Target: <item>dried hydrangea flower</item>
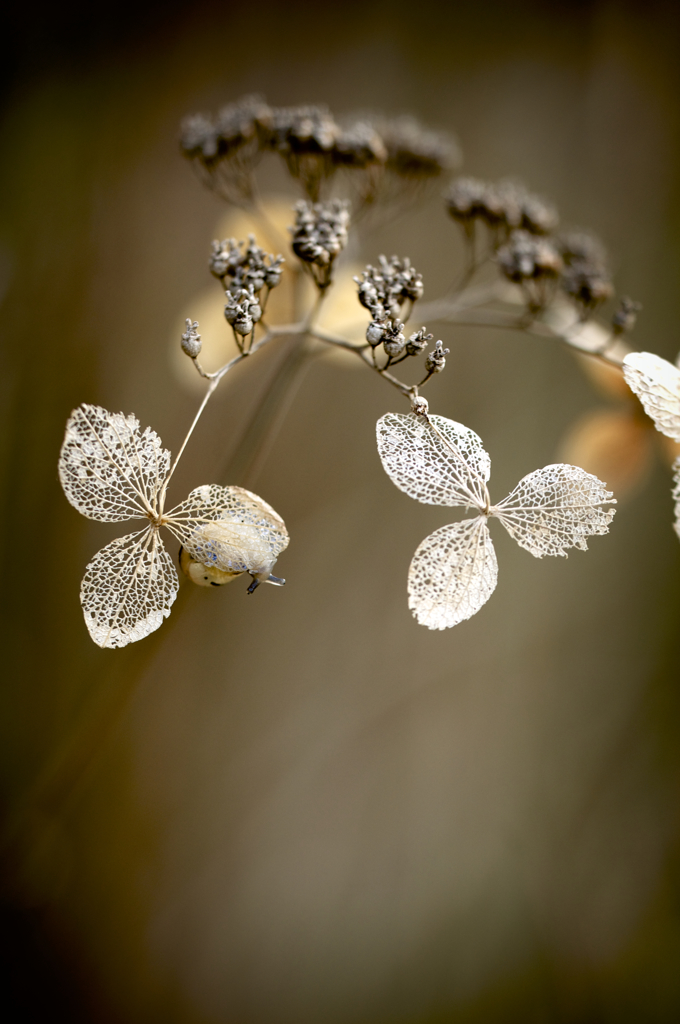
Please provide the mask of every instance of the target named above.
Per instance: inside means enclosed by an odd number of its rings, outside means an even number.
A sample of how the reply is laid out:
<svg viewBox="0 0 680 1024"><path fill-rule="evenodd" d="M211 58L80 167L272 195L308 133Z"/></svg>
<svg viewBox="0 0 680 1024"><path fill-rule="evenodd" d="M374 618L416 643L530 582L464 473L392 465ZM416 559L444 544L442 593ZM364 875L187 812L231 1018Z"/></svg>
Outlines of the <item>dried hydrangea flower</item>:
<svg viewBox="0 0 680 1024"><path fill-rule="evenodd" d="M507 232L518 228L537 235L548 234L556 228L559 220L556 209L540 197L530 192L520 183L507 180L496 183L488 183L469 177L462 177L453 181L445 195L447 209L451 217L461 223L469 234L476 220L480 220L491 228L503 227Z"/></svg>
<svg viewBox="0 0 680 1024"><path fill-rule="evenodd" d="M594 310L598 305L612 296L613 292L610 272L607 266L606 252L599 240L585 232L575 231L558 236L556 243L562 257L565 267L561 280L561 287L580 308L584 316Z"/></svg>
<svg viewBox="0 0 680 1024"><path fill-rule="evenodd" d="M327 107L319 105L282 108L273 108L267 143L269 148L280 154L286 162L290 174L298 180L311 200L318 201L321 182L335 170L333 151L341 131Z"/></svg>
<svg viewBox="0 0 680 1024"><path fill-rule="evenodd" d="M266 131L271 119L271 110L260 96L245 97L221 109L214 120L203 114L193 115L185 119L181 127L180 146L184 155L191 160L208 186L236 205L249 204L253 198L253 171L264 149Z"/></svg>
<svg viewBox="0 0 680 1024"><path fill-rule="evenodd" d="M194 489L185 501L166 513L164 508L167 485L173 470L170 452L163 448L159 435L147 428L141 434L136 417L111 413L99 406L81 405L69 418L59 460L59 477L68 501L85 517L103 522L147 521L143 529L112 541L96 554L85 570L80 596L86 624L93 640L101 647L118 648L141 639L157 629L170 612L178 590L178 576L159 534L163 525L178 539L191 560L208 571L219 570L228 579L247 572L253 577L250 591L261 582L282 582L269 576L277 558L289 542L284 520L260 498L243 488L208 485Z"/></svg>
<svg viewBox="0 0 680 1024"><path fill-rule="evenodd" d="M639 398L646 413L653 421L658 431L680 443L680 369L661 357L647 352L635 352L627 354L623 363L623 370L625 379L631 389ZM680 538L680 456L673 464L674 480L672 494L675 504L674 529Z"/></svg>
<svg viewBox="0 0 680 1024"><path fill-rule="evenodd" d="M497 583L497 561L488 526L489 518L498 518L516 542L537 557L564 555L569 547L587 549L587 536L606 534L615 511L599 507L615 501L600 480L573 465L551 465L527 475L503 501L492 507L487 487L490 474L490 460L478 435L465 426L441 416L428 415L421 402L419 413L384 415L377 423L378 450L385 470L396 485L419 502L476 509L477 517L441 527L419 544L410 567L408 581L409 607L418 621L432 629L447 629L474 615L490 597Z"/></svg>
<svg viewBox="0 0 680 1024"><path fill-rule="evenodd" d="M247 243L231 238L221 241L213 241L209 266L212 274L221 280L227 291L235 296L252 291L257 298L265 287L270 291L280 283L282 275L282 266L285 261L281 255L274 256L265 252L256 242L255 236L250 234Z"/></svg>
<svg viewBox="0 0 680 1024"><path fill-rule="evenodd" d="M293 250L310 272L320 290L326 289L331 284L333 263L348 242L349 213L348 202L336 199L326 203L310 203L304 200L297 203L294 208L296 215L295 223L291 228Z"/></svg>
<svg viewBox="0 0 680 1024"><path fill-rule="evenodd" d="M361 304L370 311L375 319L380 319L383 315L398 319L406 303L412 304L423 296L423 278L411 264L408 257L400 258L395 255L389 259L380 254L378 267L367 265L361 276L353 278L358 286L358 297Z"/></svg>

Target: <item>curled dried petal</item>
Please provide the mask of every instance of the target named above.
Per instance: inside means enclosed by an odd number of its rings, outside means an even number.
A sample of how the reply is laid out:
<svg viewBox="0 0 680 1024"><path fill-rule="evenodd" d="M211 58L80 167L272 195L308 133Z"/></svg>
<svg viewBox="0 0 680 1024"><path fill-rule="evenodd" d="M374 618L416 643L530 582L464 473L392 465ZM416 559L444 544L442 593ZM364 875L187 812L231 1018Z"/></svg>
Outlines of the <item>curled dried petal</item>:
<svg viewBox="0 0 680 1024"><path fill-rule="evenodd" d="M187 499L165 516L168 527L195 560L227 572L262 571L268 566L272 566L279 554L287 547L289 539L285 524L279 515L256 494L236 486L204 485L191 492Z"/></svg>
<svg viewBox="0 0 680 1024"><path fill-rule="evenodd" d="M627 355L624 360L623 371L627 383L640 400L646 413L654 422L658 431L680 442L680 370L668 361L651 353L645 352L635 352Z"/></svg>

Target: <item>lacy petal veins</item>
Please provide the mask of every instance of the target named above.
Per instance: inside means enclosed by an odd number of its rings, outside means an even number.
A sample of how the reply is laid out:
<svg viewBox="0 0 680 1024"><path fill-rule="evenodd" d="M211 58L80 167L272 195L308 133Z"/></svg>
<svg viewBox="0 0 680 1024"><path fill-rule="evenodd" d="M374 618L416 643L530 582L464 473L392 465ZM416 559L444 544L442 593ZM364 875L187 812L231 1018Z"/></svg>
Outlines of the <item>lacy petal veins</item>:
<svg viewBox="0 0 680 1024"><path fill-rule="evenodd" d="M148 520L142 529L112 541L96 554L87 567L80 594L85 620L92 639L101 647L118 648L145 637L158 628L169 614L178 591L178 575L160 537L160 526L166 526L183 545L183 569L195 583L219 585L245 572L253 576L250 592L261 582L283 583L270 575L278 555L287 547L289 538L284 522L273 509L255 494L236 486L205 485L192 491L184 502L164 513L167 486L174 467L157 434L148 428L141 434L136 417L111 413L98 406L82 405L70 415L59 461L59 477L68 501L87 518L106 522Z"/></svg>
<svg viewBox="0 0 680 1024"><path fill-rule="evenodd" d="M396 485L412 497L424 503L477 509L478 516L439 528L419 545L411 563L408 580L409 606L418 622L432 629L447 629L474 615L490 597L497 583L497 560L488 527L488 518L498 518L516 541L536 557L566 555L566 548L575 547L586 550L588 536L606 534L615 511L599 507L615 501L602 482L578 467L560 464L547 466L524 477L505 500L492 507L487 487L490 474L490 459L478 435L467 427L441 416L412 413L403 414L388 413L377 422L378 450L385 470Z"/></svg>
<svg viewBox="0 0 680 1024"><path fill-rule="evenodd" d="M623 367L624 376L630 388L639 398L647 415L652 419L658 431L680 443L680 369L661 357L647 352L633 352L624 357ZM675 504L675 514L674 529L680 538L680 456L673 464L674 478L672 493Z"/></svg>

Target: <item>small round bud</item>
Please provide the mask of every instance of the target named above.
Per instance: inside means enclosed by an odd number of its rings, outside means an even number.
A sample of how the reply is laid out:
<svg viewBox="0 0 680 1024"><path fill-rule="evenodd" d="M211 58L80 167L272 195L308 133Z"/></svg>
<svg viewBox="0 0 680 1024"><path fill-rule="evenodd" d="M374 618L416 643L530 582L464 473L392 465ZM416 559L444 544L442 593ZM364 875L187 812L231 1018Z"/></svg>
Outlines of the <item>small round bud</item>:
<svg viewBox="0 0 680 1024"><path fill-rule="evenodd" d="M186 320L186 331L181 338L181 345L182 349L186 355L193 359L200 354L202 346L201 337L198 333L198 329L199 325L197 321L192 322L188 317Z"/></svg>
<svg viewBox="0 0 680 1024"><path fill-rule="evenodd" d="M406 344L406 351L411 356L415 356L421 353L427 346L428 342L432 340L433 335L426 333L426 329L424 326L420 331L413 333L408 340Z"/></svg>
<svg viewBox="0 0 680 1024"><path fill-rule="evenodd" d="M368 326L366 333L366 341L373 346L378 345L382 340L386 329L386 325L384 321L373 320Z"/></svg>
<svg viewBox="0 0 680 1024"><path fill-rule="evenodd" d="M253 319L250 314L241 309L240 308L232 326L234 330L240 335L245 336L249 334L253 331L254 323Z"/></svg>
<svg viewBox="0 0 680 1024"><path fill-rule="evenodd" d="M426 357L425 365L427 373L439 373L445 368L446 362L445 356L449 354L449 349L444 349L442 341L438 340L435 345L435 347Z"/></svg>
<svg viewBox="0 0 680 1024"><path fill-rule="evenodd" d="M389 357L394 358L402 354L406 346L406 340L403 331L404 324L397 319L393 323L389 322L383 338L383 347L386 353Z"/></svg>
<svg viewBox="0 0 680 1024"><path fill-rule="evenodd" d="M614 334L619 335L625 332L632 330L635 325L637 317L637 313L642 309L642 305L638 302L626 297L621 299L619 307L614 314L612 318L612 326Z"/></svg>
<svg viewBox="0 0 680 1024"><path fill-rule="evenodd" d="M429 409L429 405L426 399L420 396L416 395L411 397L411 411L417 415L427 415Z"/></svg>

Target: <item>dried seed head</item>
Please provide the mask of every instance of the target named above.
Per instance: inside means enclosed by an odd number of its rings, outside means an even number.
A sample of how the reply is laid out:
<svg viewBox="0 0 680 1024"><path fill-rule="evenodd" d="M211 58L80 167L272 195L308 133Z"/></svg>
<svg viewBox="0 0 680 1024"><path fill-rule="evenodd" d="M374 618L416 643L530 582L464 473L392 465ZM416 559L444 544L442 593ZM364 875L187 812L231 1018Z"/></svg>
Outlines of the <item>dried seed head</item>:
<svg viewBox="0 0 680 1024"><path fill-rule="evenodd" d="M495 184L486 183L475 178L461 177L452 183L445 195L448 212L455 220L468 225L477 218L491 227L503 226L509 230L521 228L532 234L547 234L557 226L558 218L555 208L537 196L529 192L519 183L505 180Z"/></svg>
<svg viewBox="0 0 680 1024"><path fill-rule="evenodd" d="M617 336L633 329L635 325L637 317L637 313L642 309L642 304L627 297L623 297L618 308L615 312L612 318L612 325L613 331Z"/></svg>
<svg viewBox="0 0 680 1024"><path fill-rule="evenodd" d="M381 342L386 331L389 321L384 320L373 320L370 322L366 331L366 339L368 343L375 347Z"/></svg>
<svg viewBox="0 0 680 1024"><path fill-rule="evenodd" d="M590 312L599 304L612 296L613 290L605 249L597 238L585 232L575 231L558 236L556 241L566 266L561 281L562 288L581 308L584 313Z"/></svg>
<svg viewBox="0 0 680 1024"><path fill-rule="evenodd" d="M201 337L198 331L199 325L197 321L192 322L188 317L186 320L186 331L181 338L181 345L182 349L186 355L193 359L200 354L202 346Z"/></svg>
<svg viewBox="0 0 680 1024"><path fill-rule="evenodd" d="M426 371L430 374L442 372L445 367L446 363L446 357L449 353L449 349L444 349L442 341L438 340L435 345L435 347L427 356L425 362Z"/></svg>
<svg viewBox="0 0 680 1024"><path fill-rule="evenodd" d="M281 280L283 259L280 255L276 257L266 253L258 246L253 235L250 235L247 243L233 239L227 239L221 242L216 241L212 242L212 253L209 264L212 273L227 284L228 292L238 297L242 291L252 291L256 297L266 284L270 289L276 286Z"/></svg>
<svg viewBox="0 0 680 1024"><path fill-rule="evenodd" d="M456 166L460 161L460 150L453 137L443 132L437 132L426 128L414 118L405 116L383 122L377 126L387 151L386 167L397 175L407 178L424 178L435 177Z"/></svg>
<svg viewBox="0 0 680 1024"><path fill-rule="evenodd" d="M407 257L402 259L393 255L389 260L381 254L378 269L368 264L361 277L353 278L358 286L358 296L360 303L372 312L374 320L382 319L385 314L395 319L400 315L403 304L407 301L414 302L421 298L423 293L422 275L416 272Z"/></svg>
<svg viewBox="0 0 680 1024"><path fill-rule="evenodd" d="M511 233L507 243L500 247L497 254L499 265L504 275L514 283L522 283L527 280L536 279L556 278L562 269L562 260L555 246L547 239L534 236L523 230L516 230Z"/></svg>
<svg viewBox="0 0 680 1024"><path fill-rule="evenodd" d="M332 159L337 166L352 169L358 169L362 170L373 165L383 165L387 159L387 150L380 136L372 124L367 121L359 120L340 130L332 150Z"/></svg>
<svg viewBox="0 0 680 1024"><path fill-rule="evenodd" d="M395 320L394 323L391 321L387 321L387 328L383 336L383 347L386 353L389 357L394 358L402 354L406 346L406 340L403 331L404 324L400 320Z"/></svg>
<svg viewBox="0 0 680 1024"><path fill-rule="evenodd" d="M262 98L255 96L247 96L220 110L214 119L202 114L190 116L183 122L180 137L180 144L183 154L193 161L205 183L229 201L241 205L250 202L253 196L253 171L263 151L263 134L270 119L271 112Z"/></svg>
<svg viewBox="0 0 680 1024"><path fill-rule="evenodd" d="M303 200L295 204L296 219L295 224L291 227L293 251L311 271L319 288L323 290L330 284L333 261L346 245L348 238L349 214L348 203L337 198L327 203L317 203L313 204Z"/></svg>
<svg viewBox="0 0 680 1024"><path fill-rule="evenodd" d="M426 329L424 326L422 329L412 334L409 338L406 344L406 352L411 356L417 356L426 349L428 344L434 337L431 333L426 333Z"/></svg>
<svg viewBox="0 0 680 1024"><path fill-rule="evenodd" d="M429 402L424 398L417 395L411 395L411 409L414 414L422 416L427 416L429 409Z"/></svg>

